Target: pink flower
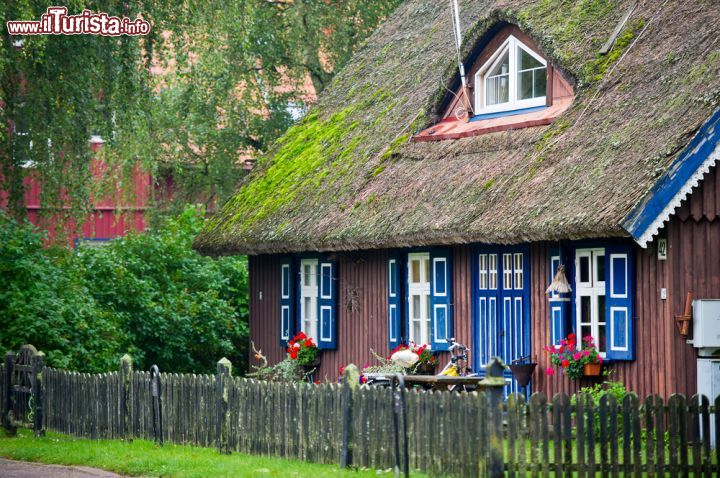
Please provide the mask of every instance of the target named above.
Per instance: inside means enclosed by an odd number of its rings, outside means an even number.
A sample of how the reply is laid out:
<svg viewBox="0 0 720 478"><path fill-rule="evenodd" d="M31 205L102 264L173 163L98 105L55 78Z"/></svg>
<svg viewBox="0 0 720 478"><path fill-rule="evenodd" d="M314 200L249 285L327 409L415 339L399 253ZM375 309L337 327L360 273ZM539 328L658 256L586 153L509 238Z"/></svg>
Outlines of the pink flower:
<svg viewBox="0 0 720 478"><path fill-rule="evenodd" d="M598 355L597 360L598 358L598 363L602 363L603 361L602 357Z"/></svg>
<svg viewBox="0 0 720 478"><path fill-rule="evenodd" d="M545 370L546 376L551 376L555 375L556 372L555 371L552 367L547 367L546 372Z"/></svg>
<svg viewBox="0 0 720 478"><path fill-rule="evenodd" d="M583 350L583 354L586 358L587 357L590 355L590 351L586 349L587 350Z"/></svg>
<svg viewBox="0 0 720 478"><path fill-rule="evenodd" d="M577 352L573 354L573 359L576 360L576 361L581 359L582 355L580 352Z"/></svg>

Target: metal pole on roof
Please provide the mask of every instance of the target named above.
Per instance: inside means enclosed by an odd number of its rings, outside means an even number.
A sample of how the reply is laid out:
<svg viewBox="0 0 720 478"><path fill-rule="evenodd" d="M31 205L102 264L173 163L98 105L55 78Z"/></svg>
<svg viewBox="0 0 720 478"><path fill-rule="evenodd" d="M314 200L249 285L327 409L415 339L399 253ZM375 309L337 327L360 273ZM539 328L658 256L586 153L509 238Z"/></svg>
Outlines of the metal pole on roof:
<svg viewBox="0 0 720 478"><path fill-rule="evenodd" d="M464 67L461 56L461 44L462 40L460 23L459 14L459 6L457 0L452 1L453 16L454 32L456 43L456 48L458 65L462 84L463 88L467 87L466 86L466 79L465 74Z"/></svg>
<svg viewBox="0 0 720 478"><path fill-rule="evenodd" d="M461 54L462 36L460 22L458 0L452 0L451 3L453 26L453 32L455 37L457 61L461 82L462 92L465 102L463 107L469 109L472 107L469 99L469 95L467 91L467 83L465 70Z"/></svg>

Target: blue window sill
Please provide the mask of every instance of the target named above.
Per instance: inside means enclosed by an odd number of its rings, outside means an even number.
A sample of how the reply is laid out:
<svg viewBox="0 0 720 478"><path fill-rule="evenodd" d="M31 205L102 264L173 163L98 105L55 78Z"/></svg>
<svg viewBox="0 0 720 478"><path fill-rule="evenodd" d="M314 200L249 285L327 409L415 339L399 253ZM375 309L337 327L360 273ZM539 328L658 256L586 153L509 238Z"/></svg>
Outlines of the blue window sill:
<svg viewBox="0 0 720 478"><path fill-rule="evenodd" d="M533 107L514 110L506 111L502 111L490 113L474 115L469 121L478 121L496 118L524 114L539 111L546 109L547 108L546 104L541 106Z"/></svg>

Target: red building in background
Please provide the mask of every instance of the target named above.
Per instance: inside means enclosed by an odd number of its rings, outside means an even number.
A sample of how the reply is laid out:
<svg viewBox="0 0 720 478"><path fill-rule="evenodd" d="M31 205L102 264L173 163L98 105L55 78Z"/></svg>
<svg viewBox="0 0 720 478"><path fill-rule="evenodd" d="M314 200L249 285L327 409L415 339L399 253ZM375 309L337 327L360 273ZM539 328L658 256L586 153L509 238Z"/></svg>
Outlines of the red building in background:
<svg viewBox="0 0 720 478"><path fill-rule="evenodd" d="M34 174L30 166L24 181L24 205L28 220L33 224L48 231L51 242L57 239L67 240L71 246L83 241L104 241L123 236L132 231L144 231L147 226L147 214L150 208L149 202L152 184L151 174L138 170L134 173L131 183L133 191L118 191L114 194L109 194L102 198L93 199L91 209L79 229L73 220L65 220L62 214L54 214L43 206L41 200L42 186L40 181ZM94 135L90 140L91 149L96 152L103 146L103 139ZM99 178L105 170L101 163L93 162L94 175ZM6 193L0 191L0 207L6 208L8 202Z"/></svg>

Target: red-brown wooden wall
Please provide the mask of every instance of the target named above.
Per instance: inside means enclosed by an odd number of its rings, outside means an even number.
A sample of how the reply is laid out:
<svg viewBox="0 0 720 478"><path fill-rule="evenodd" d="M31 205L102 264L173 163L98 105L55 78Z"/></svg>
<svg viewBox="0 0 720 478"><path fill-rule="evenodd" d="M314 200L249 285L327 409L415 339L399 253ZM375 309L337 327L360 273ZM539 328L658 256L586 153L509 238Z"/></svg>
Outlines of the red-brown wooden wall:
<svg viewBox="0 0 720 478"><path fill-rule="evenodd" d="M646 249L636 248L636 361L613 364L613 379L621 381L642 397L652 392L666 396L676 392L692 395L696 390L696 352L678 334L673 317L683 312L686 292L693 291L695 298L720 298L720 168L714 168L688 200L680 207L661 233L669 240L667 261L657 261L656 241ZM387 289L386 254L383 250L339 254L338 350L323 352L319 379L335 380L339 366L352 362L361 366L371 361L371 349L383 355L387 355ZM250 260L250 329L252 338L274 364L285 356L279 344L279 258L275 256L252 256ZM536 243L531 245L531 304L532 352L539 360L533 387L549 394L574 391L589 382L571 382L561 375L546 377L544 372L550 361L541 350L549 341L548 303L544 293L549 281L549 243ZM455 246L453 259L455 335L459 341L472 346L471 246ZM667 300L660 300L661 288L667 288Z"/></svg>

